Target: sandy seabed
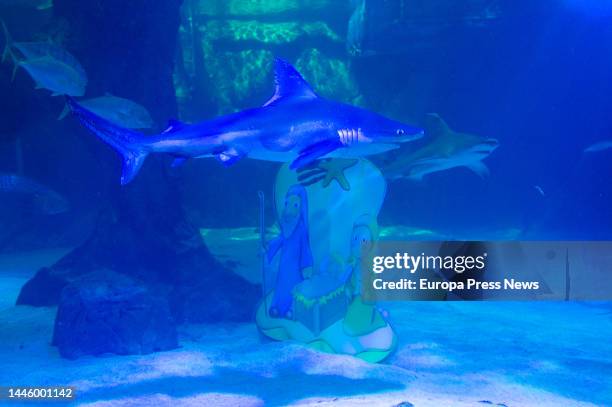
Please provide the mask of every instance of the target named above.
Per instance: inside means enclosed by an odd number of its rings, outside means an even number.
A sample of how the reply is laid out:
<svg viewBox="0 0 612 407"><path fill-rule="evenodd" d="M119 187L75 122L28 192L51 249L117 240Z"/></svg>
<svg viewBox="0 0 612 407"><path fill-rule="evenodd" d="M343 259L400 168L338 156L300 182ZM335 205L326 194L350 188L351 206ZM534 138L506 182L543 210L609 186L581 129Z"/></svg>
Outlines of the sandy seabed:
<svg viewBox="0 0 612 407"><path fill-rule="evenodd" d="M503 302L472 303L454 302L400 302L384 304L400 339L398 349L384 364L370 364L349 356L320 353L291 342L277 343L262 338L253 323L180 326L180 349L147 355L86 357L73 361L62 359L50 342L56 309L13 306L20 286L41 266L52 262L64 252L56 250L0 257L0 385L54 386L69 385L77 388L77 404L89 406L258 406L263 405L338 406L392 406L404 403L420 406L612 406L612 308L609 303Z"/></svg>

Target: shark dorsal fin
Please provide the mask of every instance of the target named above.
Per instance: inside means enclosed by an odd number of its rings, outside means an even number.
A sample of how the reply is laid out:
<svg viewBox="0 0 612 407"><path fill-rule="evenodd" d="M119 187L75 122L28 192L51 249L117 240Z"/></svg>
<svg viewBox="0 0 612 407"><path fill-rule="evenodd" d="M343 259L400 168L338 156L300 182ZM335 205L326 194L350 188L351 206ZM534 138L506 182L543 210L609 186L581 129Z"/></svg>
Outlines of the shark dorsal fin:
<svg viewBox="0 0 612 407"><path fill-rule="evenodd" d="M275 92L271 99L265 102L264 107L283 100L306 99L313 99L318 97L309 84L305 81L297 70L290 64L286 61L275 57L274 68Z"/></svg>
<svg viewBox="0 0 612 407"><path fill-rule="evenodd" d="M438 114L434 113L428 113L426 118L425 128L427 136L436 138L452 132L446 123Z"/></svg>

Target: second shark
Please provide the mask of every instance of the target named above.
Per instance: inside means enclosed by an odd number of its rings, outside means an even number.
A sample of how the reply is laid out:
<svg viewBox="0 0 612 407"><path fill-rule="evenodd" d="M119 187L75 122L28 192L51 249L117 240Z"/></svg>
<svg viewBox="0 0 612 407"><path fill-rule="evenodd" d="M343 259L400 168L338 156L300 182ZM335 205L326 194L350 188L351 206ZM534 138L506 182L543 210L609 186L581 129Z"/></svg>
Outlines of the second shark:
<svg viewBox="0 0 612 407"><path fill-rule="evenodd" d="M405 154L401 151L393 154L387 165L383 165L383 171L386 177L392 180L405 178L421 182L426 175L459 167L465 167L482 177L488 176L489 170L482 161L498 148L499 144L497 140L492 138L485 138L470 134L456 132L450 129L446 123L436 114L428 114L426 122L426 137L430 139L429 143L409 154Z"/></svg>

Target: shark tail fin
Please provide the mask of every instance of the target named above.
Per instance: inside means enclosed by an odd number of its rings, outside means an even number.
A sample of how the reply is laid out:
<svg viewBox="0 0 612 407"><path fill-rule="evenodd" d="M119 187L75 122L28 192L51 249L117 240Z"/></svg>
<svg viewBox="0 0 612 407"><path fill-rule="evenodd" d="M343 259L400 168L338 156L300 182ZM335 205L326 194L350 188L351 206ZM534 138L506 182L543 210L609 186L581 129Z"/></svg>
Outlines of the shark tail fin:
<svg viewBox="0 0 612 407"><path fill-rule="evenodd" d="M71 97L66 97L68 107L72 113L81 123L84 126L121 155L123 162L121 180L121 184L124 185L132 181L142 166L150 150L149 144L144 136L139 133L116 125L86 109L80 105Z"/></svg>

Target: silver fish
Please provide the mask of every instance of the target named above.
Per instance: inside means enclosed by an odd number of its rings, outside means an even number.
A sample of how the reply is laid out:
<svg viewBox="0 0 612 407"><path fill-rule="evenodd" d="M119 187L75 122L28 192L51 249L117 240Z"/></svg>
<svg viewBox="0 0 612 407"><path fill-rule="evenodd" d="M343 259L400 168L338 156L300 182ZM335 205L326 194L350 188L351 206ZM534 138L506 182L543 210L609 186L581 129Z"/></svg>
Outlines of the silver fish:
<svg viewBox="0 0 612 407"><path fill-rule="evenodd" d="M107 95L95 98L84 100L80 100L79 104L98 115L119 126L132 129L146 129L154 127L154 123L148 110L143 106L131 100L107 94ZM59 117L61 119L70 112L67 106Z"/></svg>
<svg viewBox="0 0 612 407"><path fill-rule="evenodd" d="M44 57L51 57L60 61L62 61L73 68L82 76L86 78L87 76L85 70L77 59L69 52L60 46L50 41L45 42L13 42L12 47L16 49L27 59L34 59Z"/></svg>
<svg viewBox="0 0 612 407"><path fill-rule="evenodd" d="M83 78L77 70L63 62L51 57L43 57L29 60L20 61L18 65L26 70L35 82L37 89L43 88L51 91L53 96L64 95L77 96L81 96L85 93L86 83L86 78Z"/></svg>
<svg viewBox="0 0 612 407"><path fill-rule="evenodd" d="M348 25L346 42L347 50L352 56L359 56L363 54L362 44L363 45L365 25L366 0L357 0L351 2L353 7L354 7Z"/></svg>
<svg viewBox="0 0 612 407"><path fill-rule="evenodd" d="M13 72L13 77L18 67L23 67L35 81L38 88L44 88L52 91L54 95L82 96L85 92L87 77L85 70L75 57L63 48L51 42L14 42L4 22L0 20L5 38L5 47L1 57L3 62L9 58L14 62L15 68ZM15 54L14 50L18 51L24 59L18 58Z"/></svg>

